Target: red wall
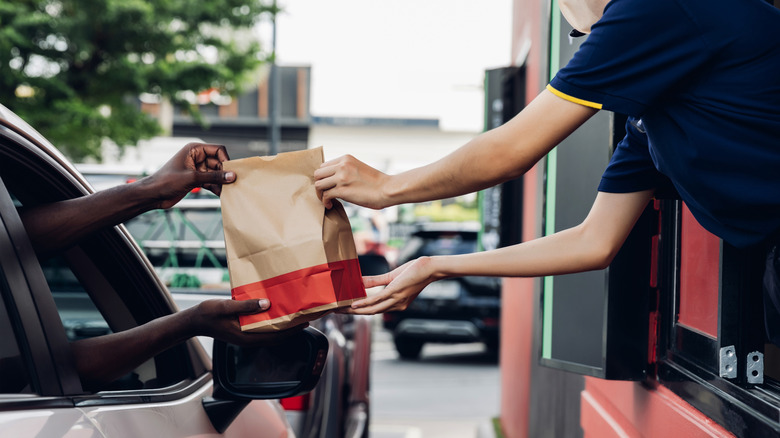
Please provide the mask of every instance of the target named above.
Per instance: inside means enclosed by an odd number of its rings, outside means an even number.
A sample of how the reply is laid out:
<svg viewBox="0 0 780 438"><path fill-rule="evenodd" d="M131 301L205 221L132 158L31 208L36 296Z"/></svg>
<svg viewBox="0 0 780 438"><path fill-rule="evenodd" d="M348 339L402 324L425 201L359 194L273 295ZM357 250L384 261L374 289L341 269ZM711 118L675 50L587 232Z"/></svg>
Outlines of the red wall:
<svg viewBox="0 0 780 438"><path fill-rule="evenodd" d="M588 377L581 398L580 422L586 438L631 437L728 437L734 436L661 385L650 387L634 382L607 381ZM530 396L530 373L532 362L538 360L538 351L532 351L534 320L538 303L534 302L534 289L538 283L537 279L505 279L502 293L501 344L501 425L506 438L523 438L528 436ZM528 81L526 89L527 101L532 100L546 85L549 68L548 61L548 42L550 2L546 0L514 0L512 57L516 64L523 61L522 55L530 42L530 50L525 60ZM527 173L524 179L523 220L523 240L529 240L538 237L541 226L543 188L539 182L539 165Z"/></svg>
<svg viewBox="0 0 780 438"><path fill-rule="evenodd" d="M581 424L584 431L584 438L637 437L657 437L661 438L680 437L690 438L709 437L732 437L735 436L659 384L650 389L634 382L610 381L587 377L585 389L581 397Z"/></svg>
<svg viewBox="0 0 780 438"><path fill-rule="evenodd" d="M678 323L694 329L715 339L718 337L720 246L720 239L705 230L695 219L687 206L683 205L681 238L680 285L680 292L678 316Z"/></svg>
<svg viewBox="0 0 780 438"><path fill-rule="evenodd" d="M501 342L500 364L502 384L501 395L501 425L506 438L528 437L528 419L530 396L530 377L531 361L536 360L537 354L532 351L534 311L537 307L533 296L535 279L505 279L502 295ZM547 45L542 36L545 28L543 15L547 14L540 0L514 0L512 58L515 63L524 61L518 58L531 46L525 61L527 78L526 94L528 103L542 90L546 82ZM530 240L538 237L536 230L541 226L541 213L536 206L543 190L537 185L538 165L524 176L523 211L523 240Z"/></svg>

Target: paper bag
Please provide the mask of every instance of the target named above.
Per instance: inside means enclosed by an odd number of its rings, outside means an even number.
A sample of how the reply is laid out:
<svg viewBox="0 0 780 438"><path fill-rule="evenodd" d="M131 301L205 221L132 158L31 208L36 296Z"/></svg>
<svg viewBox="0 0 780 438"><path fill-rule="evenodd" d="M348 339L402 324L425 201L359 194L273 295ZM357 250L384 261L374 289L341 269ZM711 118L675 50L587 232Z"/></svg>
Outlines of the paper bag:
<svg viewBox="0 0 780 438"><path fill-rule="evenodd" d="M321 148L284 153L271 157L254 157L223 162L223 169L236 172L237 181L223 186L221 196L223 224L232 297L237 300L268 298L272 304L269 311L239 317L242 331L265 332L285 329L313 320L366 296L350 224L343 207L337 201L329 211L324 208L315 191L313 173L323 161L323 152Z"/></svg>

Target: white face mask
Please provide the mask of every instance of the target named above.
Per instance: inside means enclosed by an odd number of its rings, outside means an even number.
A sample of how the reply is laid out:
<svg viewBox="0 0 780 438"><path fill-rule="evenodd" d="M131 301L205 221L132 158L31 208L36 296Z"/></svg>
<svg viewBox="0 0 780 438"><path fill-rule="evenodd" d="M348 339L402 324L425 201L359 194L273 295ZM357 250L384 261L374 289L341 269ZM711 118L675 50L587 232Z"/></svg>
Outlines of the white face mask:
<svg viewBox="0 0 780 438"><path fill-rule="evenodd" d="M559 6L562 13L571 26L578 31L585 33L590 33L592 25L598 21L601 17L604 9L609 0L559 0Z"/></svg>

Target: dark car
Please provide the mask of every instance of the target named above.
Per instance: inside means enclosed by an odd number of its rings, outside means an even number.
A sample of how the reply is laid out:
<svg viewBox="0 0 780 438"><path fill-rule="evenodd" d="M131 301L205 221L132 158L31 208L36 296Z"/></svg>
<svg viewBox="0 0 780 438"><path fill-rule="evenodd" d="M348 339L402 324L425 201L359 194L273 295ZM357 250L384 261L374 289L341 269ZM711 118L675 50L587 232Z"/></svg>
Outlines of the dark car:
<svg viewBox="0 0 780 438"><path fill-rule="evenodd" d="M16 209L21 207L85 196L93 191L83 176L40 134L0 104L0 333L0 419L4 437L73 437L88 436L117 437L160 436L172 437L263 436L295 436L277 400L248 400L252 398L277 398L301 392L293 389L297 382L278 370L304 371L300 382L322 372L321 357L327 354L328 339L312 328L305 331L307 345L287 342L295 347L288 353L307 362L290 362L283 349L245 349L218 343L213 352L225 361L213 362L198 340L189 339L147 360L122 378L98 387L85 387L77 373L70 342L130 329L177 311L173 298L124 226L116 226L94 233L55 257L38 259Z"/></svg>
<svg viewBox="0 0 780 438"><path fill-rule="evenodd" d="M170 291L178 307L183 309L197 304L206 299L231 297L220 203L219 198L205 190L195 190L170 209L150 211L126 222L125 226L143 250L160 277ZM368 317L339 314L329 314L310 324L327 336L329 343L328 358L319 383L311 393L281 400L288 420L298 438L368 437L370 405L369 388L371 329ZM134 178L119 168L93 166L85 169L87 180L103 182L110 180L119 185ZM211 338L200 338L208 352L211 348Z"/></svg>
<svg viewBox="0 0 780 438"><path fill-rule="evenodd" d="M384 327L392 332L395 346L402 359L418 359L425 342L454 343L483 342L491 352L497 351L499 342L499 331L501 280L497 278L483 277L462 277L437 281L426 287L405 311L385 313L383 317ZM451 255L476 252L478 247L479 223L433 223L421 224L412 233L399 255L399 265L422 256Z"/></svg>

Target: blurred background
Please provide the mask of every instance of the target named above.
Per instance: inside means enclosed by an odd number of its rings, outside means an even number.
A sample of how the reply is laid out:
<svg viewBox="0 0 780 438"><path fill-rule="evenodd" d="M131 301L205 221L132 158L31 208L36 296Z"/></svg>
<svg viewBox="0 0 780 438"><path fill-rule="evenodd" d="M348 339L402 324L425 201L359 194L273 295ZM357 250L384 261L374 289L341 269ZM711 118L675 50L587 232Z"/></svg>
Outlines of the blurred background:
<svg viewBox="0 0 780 438"><path fill-rule="evenodd" d="M480 133L505 123L543 89L586 39L573 38L555 0L332 0L0 0L0 103L38 130L78 167L96 190L134 181L154 171L185 144L196 140L225 145L233 159L323 146L326 160L348 154L393 175L443 157ZM778 385L755 388L748 382L756 369L734 382L720 378L717 349L735 347L755 360L755 304L741 292L752 279L741 274L752 258L737 256L725 247L701 258L701 248L717 248L717 239L685 220L680 202L654 202L643 217L636 243L624 248L608 270L541 278L460 278L436 282L424 289L407 310L364 318L331 312L311 324L328 336L330 351L321 382L311 393L278 401L297 437L450 438L621 436L685 436L777 435ZM501 247L560 231L582 221L592 205L599 177L620 138L626 117L602 110L521 178L459 198L374 211L347 205L363 274L377 274L421 255L461 253ZM230 293L219 198L196 189L172 209L149 212L125 224L181 308ZM704 296L707 327L685 325L679 302L700 302ZM109 332L108 324L91 321L62 325L95 336ZM678 288L681 276L702 287ZM713 272L729 273L712 289ZM656 244L682 239L696 244ZM741 306L717 306L724 298ZM199 340L210 351L210 337Z"/></svg>
<svg viewBox="0 0 780 438"><path fill-rule="evenodd" d="M197 140L226 145L232 159L323 146L326 160L348 153L385 172L396 173L432 162L462 145L488 127L486 72L511 64L512 1L413 0L338 0L327 2L312 0L249 1L211 0L181 6L176 2L42 2L6 3L0 10L0 54L3 70L0 100L54 143L86 175L96 190L133 181L155 170L186 142ZM371 373L371 437L474 437L480 425L498 415L500 394L497 355L500 285L470 282L426 292L429 300L412 315L375 316ZM382 260L366 268L376 274L418 255L470 251L484 248L484 195L474 194L454 199L374 211L347 205L359 253L368 260ZM149 212L126 225L172 290L228 289L219 204L207 193L195 192L168 213ZM448 311L454 320L477 322L447 324L430 322ZM475 314L460 315L468 306Z"/></svg>

